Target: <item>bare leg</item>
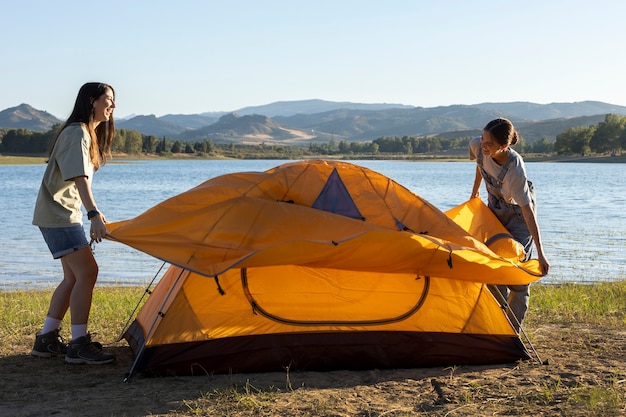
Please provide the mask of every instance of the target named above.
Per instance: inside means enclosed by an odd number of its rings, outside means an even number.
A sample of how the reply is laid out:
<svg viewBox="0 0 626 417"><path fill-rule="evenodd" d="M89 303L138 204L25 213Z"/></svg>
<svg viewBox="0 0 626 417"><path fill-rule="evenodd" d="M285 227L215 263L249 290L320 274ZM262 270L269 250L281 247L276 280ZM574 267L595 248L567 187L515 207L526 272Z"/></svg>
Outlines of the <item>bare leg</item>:
<svg viewBox="0 0 626 417"><path fill-rule="evenodd" d="M61 320L63 319L70 305L70 297L75 284L75 278L70 269L66 265L61 257L61 262L64 273L64 277L62 281L55 290L52 296L47 316Z"/></svg>
<svg viewBox="0 0 626 417"><path fill-rule="evenodd" d="M64 362L75 364L95 364L93 365L112 363L116 356L102 352L102 345L91 340L91 335L86 331L92 302L93 291L98 275L98 267L90 247L85 247L63 257L62 262L66 276L73 277L75 282L69 300L69 307L71 315L72 331L72 339L68 344Z"/></svg>
<svg viewBox="0 0 626 417"><path fill-rule="evenodd" d="M88 322L92 300L92 295L98 274L98 266L89 247L85 247L62 257L61 260L64 272L64 282L67 282L67 287L71 288L69 296L67 298L67 288L61 284L62 290L57 289L51 302L50 312L56 314L66 311L69 304L72 325L85 324ZM59 290L59 295L58 300L54 298Z"/></svg>
<svg viewBox="0 0 626 417"><path fill-rule="evenodd" d="M69 308L71 313L72 335L79 338L85 334L92 301L92 294L98 274L98 266L89 247L85 247L60 258L64 274L63 280L57 287L52 295L47 316L42 333L37 334L31 355L41 357L66 355L66 362L75 363L109 363L114 360L114 356L103 354L101 350L92 343L89 335L74 347L73 356L68 359L67 355L69 351L68 347L60 340L58 326L63 319ZM79 357L83 351L87 354L87 358Z"/></svg>

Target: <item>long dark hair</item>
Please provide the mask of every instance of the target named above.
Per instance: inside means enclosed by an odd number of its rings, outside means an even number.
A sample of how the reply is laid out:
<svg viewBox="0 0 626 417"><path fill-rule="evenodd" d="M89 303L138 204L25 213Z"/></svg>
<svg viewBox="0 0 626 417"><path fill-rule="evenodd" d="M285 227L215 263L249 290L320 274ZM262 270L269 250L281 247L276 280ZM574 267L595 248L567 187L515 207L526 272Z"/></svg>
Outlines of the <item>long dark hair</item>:
<svg viewBox="0 0 626 417"><path fill-rule="evenodd" d="M510 120L503 118L498 118L491 121L485 126L483 130L489 131L495 139L500 145L515 145L518 140L518 133Z"/></svg>
<svg viewBox="0 0 626 417"><path fill-rule="evenodd" d="M84 84L79 91L72 112L65 123L62 125L51 144L48 155L49 157L60 134L67 126L73 123L81 123L85 125L91 136L90 159L96 170L102 165L106 164L107 156L111 157L111 147L115 132L115 126L114 119L112 114L107 122L100 123L94 129L95 123L93 109L93 102L103 95L107 93L107 89L111 90L115 96L114 88L107 84L96 82L90 82Z"/></svg>

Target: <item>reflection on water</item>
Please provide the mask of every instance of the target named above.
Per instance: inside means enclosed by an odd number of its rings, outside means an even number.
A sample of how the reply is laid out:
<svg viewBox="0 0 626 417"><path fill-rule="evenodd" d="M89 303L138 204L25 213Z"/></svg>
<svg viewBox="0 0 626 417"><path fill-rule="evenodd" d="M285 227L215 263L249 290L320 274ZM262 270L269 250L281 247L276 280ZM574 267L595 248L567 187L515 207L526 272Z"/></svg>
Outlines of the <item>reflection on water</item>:
<svg viewBox="0 0 626 417"><path fill-rule="evenodd" d="M626 164L562 163L527 163L527 170L537 189L539 204L538 217L546 252L552 264L551 274L542 282L587 282L626 279L626 180ZM143 161L106 165L95 176L94 193L100 209L110 221L130 219L158 203L218 175L244 171L262 171L287 162L270 160L236 161ZM0 226L0 289L47 287L56 285L62 274L59 262L52 259L37 228L31 225L33 205L44 168L44 164L25 166L0 166L0 211L3 221ZM472 162L430 162L354 161L390 177L444 211L467 200L471 191L475 167ZM162 262L119 243L106 241L97 245L95 254L100 266L100 284L143 285L153 279Z"/></svg>

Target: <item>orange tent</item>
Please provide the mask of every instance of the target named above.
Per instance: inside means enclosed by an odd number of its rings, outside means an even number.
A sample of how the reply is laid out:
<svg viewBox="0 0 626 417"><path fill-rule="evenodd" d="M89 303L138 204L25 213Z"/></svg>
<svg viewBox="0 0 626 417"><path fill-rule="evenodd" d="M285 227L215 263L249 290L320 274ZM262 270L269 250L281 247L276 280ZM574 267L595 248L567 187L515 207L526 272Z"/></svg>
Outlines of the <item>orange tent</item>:
<svg viewBox="0 0 626 417"><path fill-rule="evenodd" d="M524 284L540 277L537 260L520 263L521 249L479 199L473 199L446 214L387 177L363 167L338 161L304 161L285 164L264 172L237 173L217 177L157 205L134 219L107 225L109 238L126 244L172 264L124 335L137 355L132 371L174 372L178 374L305 369L404 367L508 362L529 357L514 329L484 284Z"/></svg>

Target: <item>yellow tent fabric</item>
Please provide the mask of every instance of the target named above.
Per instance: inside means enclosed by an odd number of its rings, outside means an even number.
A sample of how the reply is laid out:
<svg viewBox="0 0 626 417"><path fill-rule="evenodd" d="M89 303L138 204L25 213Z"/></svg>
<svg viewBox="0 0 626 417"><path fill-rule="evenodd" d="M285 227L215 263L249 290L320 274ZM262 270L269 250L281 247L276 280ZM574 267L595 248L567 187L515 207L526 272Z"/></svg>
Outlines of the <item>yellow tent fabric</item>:
<svg viewBox="0 0 626 417"><path fill-rule="evenodd" d="M441 211L392 180L366 168L342 162L310 161L283 165L263 173L231 174L213 179L158 205L132 220L108 224L109 237L178 266L209 276L219 275L233 267L259 267L285 264L334 269L402 273L443 277L495 284L527 284L540 277L536 260L521 264L518 257L505 258L495 253L456 223L468 222L462 218L485 212L473 202L452 221ZM342 180L365 220L355 219L327 211L311 208L334 170L338 170ZM493 218L484 221L482 234L491 233L487 223L494 223ZM403 230L398 230L398 223L404 225Z"/></svg>
<svg viewBox="0 0 626 417"><path fill-rule="evenodd" d="M521 249L483 203L475 198L445 213L392 180L367 168L345 162L320 160L288 163L264 172L230 174L215 178L164 202L133 219L107 225L110 238L172 263L125 336L138 355L133 370L187 374L202 371L219 372L281 370L285 368L315 369L450 365L468 363L500 363L528 357L514 329L484 283L519 284L532 282L539 277L537 261L520 263Z"/></svg>

